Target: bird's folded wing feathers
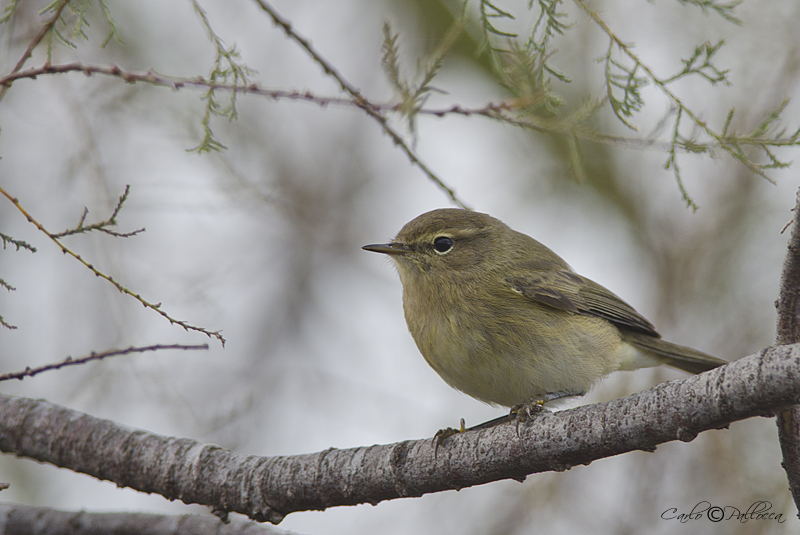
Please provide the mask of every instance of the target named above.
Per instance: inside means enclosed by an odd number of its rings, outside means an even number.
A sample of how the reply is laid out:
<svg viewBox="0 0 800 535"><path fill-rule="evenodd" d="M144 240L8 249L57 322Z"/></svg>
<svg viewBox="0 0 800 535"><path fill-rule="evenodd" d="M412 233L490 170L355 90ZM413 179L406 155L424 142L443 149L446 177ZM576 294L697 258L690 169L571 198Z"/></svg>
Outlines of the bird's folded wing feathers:
<svg viewBox="0 0 800 535"><path fill-rule="evenodd" d="M624 329L639 332L650 336L659 337L653 325L633 308L617 296L599 284L568 270L528 272L524 276L510 277L506 279L512 290L533 301L566 311L605 319Z"/></svg>

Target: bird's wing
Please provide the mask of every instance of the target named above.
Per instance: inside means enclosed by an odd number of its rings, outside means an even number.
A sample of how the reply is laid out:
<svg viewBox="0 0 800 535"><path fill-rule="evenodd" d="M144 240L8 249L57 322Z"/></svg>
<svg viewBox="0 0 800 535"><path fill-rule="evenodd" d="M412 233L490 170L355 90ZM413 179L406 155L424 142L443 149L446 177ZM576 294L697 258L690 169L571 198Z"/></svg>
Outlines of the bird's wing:
<svg viewBox="0 0 800 535"><path fill-rule="evenodd" d="M512 290L533 301L569 312L603 318L627 330L631 330L655 337L660 337L651 323L623 300L602 286L569 270L552 270L550 271L531 271L522 276L510 277L506 279Z"/></svg>

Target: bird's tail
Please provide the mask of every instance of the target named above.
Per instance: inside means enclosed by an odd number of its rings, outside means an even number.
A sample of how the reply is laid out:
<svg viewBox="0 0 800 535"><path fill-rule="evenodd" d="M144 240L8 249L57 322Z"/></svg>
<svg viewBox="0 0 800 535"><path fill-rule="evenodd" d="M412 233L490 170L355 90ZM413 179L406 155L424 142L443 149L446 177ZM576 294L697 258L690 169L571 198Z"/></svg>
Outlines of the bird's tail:
<svg viewBox="0 0 800 535"><path fill-rule="evenodd" d="M626 338L628 342L637 347L664 359L664 364L692 373L696 374L713 369L729 362L691 348L672 343L656 337L635 333L627 333Z"/></svg>

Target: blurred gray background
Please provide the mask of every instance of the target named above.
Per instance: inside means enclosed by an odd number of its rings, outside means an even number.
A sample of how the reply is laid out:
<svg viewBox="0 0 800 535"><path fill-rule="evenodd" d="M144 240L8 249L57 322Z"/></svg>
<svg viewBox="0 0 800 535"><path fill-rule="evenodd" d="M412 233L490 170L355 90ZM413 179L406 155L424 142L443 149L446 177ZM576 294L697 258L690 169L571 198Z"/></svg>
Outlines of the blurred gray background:
<svg viewBox="0 0 800 535"><path fill-rule="evenodd" d="M405 327L398 276L387 259L360 250L360 245L388 240L410 219L432 208L451 206L447 197L404 156L365 113L351 107L240 96L238 121L213 120L211 126L228 151L199 155L185 151L202 140L202 91L126 84L117 78L69 74L16 81L0 103L0 183L52 232L73 227L86 205L89 222L107 217L127 183L132 192L118 219L120 232L145 227L147 232L125 240L98 234L65 239L81 256L175 317L212 330L222 329L227 346L211 341L209 352L167 352L122 357L0 384L1 391L44 399L152 432L196 438L249 454L286 455L428 437L464 417L469 426L504 413L450 389L424 362ZM583 142L583 169L574 171L564 141L481 118L419 116L414 145L421 158L466 202L549 245L579 272L608 287L652 320L665 338L732 360L772 344L778 281L798 180L796 168L770 171L776 185L751 174L725 154L679 156L685 184L700 209L686 208L662 150ZM544 533L669 533L782 533L796 522L772 419L753 419L648 453L637 452L556 473L531 475L523 484L508 481L420 498L289 515L280 527L307 533ZM800 5L793 1L745 2L735 10L742 26L676 1L597 2L590 6L664 78L678 71L697 43L727 41L715 64L729 71L730 87L691 79L674 84L675 93L718 130L732 105L737 111L732 127L749 132L785 98L798 94ZM0 276L18 290L0 293L0 314L18 330L0 329L0 373L116 347L207 341L166 322L65 255L4 199L0 199L0 231L37 246L38 253L1 251ZM399 37L405 72L414 74L416 60L435 47L461 7L453 2L275 0L273 5L340 73L374 102L392 102L393 91L381 68L382 24L388 20ZM208 74L215 50L190 2L107 1L125 44L99 48L108 26L95 10L88 43L76 38L77 49L55 46L53 63L77 61L189 77ZM284 35L252 1L202 0L215 33L229 45L235 43L260 85L337 96L338 87L306 53ZM11 483L1 500L71 509L188 512L204 511L35 462L2 456L0 480ZM566 100L565 113L603 92L603 69L595 60L606 53L607 41L573 3L562 5L574 26L556 40L552 63L574 81L553 86ZM476 34L466 32L444 63L428 107L481 106L510 97L475 52ZM685 513L702 500L745 509L755 500L767 500L789 520L785 524L661 520L669 507ZM40 27L42 2L20 2L13 23L0 26L0 63L8 73ZM612 375L574 405L612 399L685 375L669 368ZM646 88L647 107L633 119L645 137L670 108L656 91ZM632 135L605 109L596 117L597 128L621 135ZM800 124L799 105L791 102L781 122L791 131ZM499 4L521 15L518 31L525 34L525 2ZM44 49L37 49L27 67L44 63ZM392 125L407 133L404 121L395 115ZM797 159L794 152L777 152L785 160Z"/></svg>

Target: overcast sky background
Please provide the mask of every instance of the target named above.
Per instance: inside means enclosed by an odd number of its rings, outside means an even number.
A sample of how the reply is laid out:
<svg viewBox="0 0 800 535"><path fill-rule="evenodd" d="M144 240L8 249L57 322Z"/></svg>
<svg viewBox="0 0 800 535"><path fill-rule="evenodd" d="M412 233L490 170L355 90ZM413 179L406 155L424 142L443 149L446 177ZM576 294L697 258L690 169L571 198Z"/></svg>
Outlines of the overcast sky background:
<svg viewBox="0 0 800 535"><path fill-rule="evenodd" d="M360 245L388 240L413 216L451 203L362 111L349 107L241 96L238 121L211 123L227 152L203 155L186 152L201 141L202 91L126 84L116 78L71 74L16 81L0 103L0 184L52 232L75 226L85 205L91 221L106 218L127 183L132 191L118 219L120 232L146 227L146 232L125 240L98 234L68 238L64 242L102 270L177 318L225 334L226 346L173 326L63 254L8 202L0 202L0 231L37 246L37 254L7 248L0 255L0 277L18 290L0 293L0 314L18 330L0 330L0 373L129 345L210 342L209 352L165 352L117 358L0 384L1 391L40 398L152 432L195 438L248 454L287 455L427 437L464 417L470 426L504 413L452 390L424 363L404 325L399 279L388 259L360 250ZM580 273L608 287L652 320L665 338L732 360L772 344L779 275L798 181L796 167L769 172L777 184L752 175L720 151L714 158L680 155L686 187L700 208L687 210L662 151L583 143L585 181L577 183L561 142L477 117L422 117L413 143L420 157L467 203L548 244ZM688 512L699 500L744 509L756 500L768 500L789 518L795 513L782 471L774 421L759 418L700 435L692 444L668 443L653 454L634 453L555 473L412 499L290 515L280 526L306 534L435 532L568 534L591 526L595 532L666 531L675 527L658 516L669 507ZM800 7L794 1L746 2L737 9L742 27L671 0L590 3L662 78L678 71L697 43L727 40L715 63L730 72L731 87L688 79L672 89L717 130L733 105L737 131L750 131L784 99L798 94ZM276 0L273 5L342 75L374 102L391 102L394 94L380 67L383 21L397 31L407 73L414 73L416 59L433 47L446 21L432 19L429 2ZM76 39L77 49L55 46L53 63L76 61L188 77L208 75L215 52L190 2L107 2L126 44L98 48L108 26L94 11L89 43ZM338 96L337 84L257 8L256 2L201 1L217 36L238 48L260 86ZM2 456L0 480L11 483L2 500L70 509L205 512L32 461ZM603 92L601 65L608 42L573 3L562 6L574 26L557 40L552 62L574 81L554 86L567 98L566 111ZM472 55L455 52L443 65L429 107L481 106L510 96ZM9 73L40 26L42 2L21 2L13 25L0 26L0 66ZM685 374L662 369L615 374L574 404L612 399ZM645 137L670 106L648 87L648 107L634 120ZM604 109L596 127L623 135L632 135ZM790 131L800 126L800 107L792 101L781 122ZM524 1L500 4L521 15L516 31L526 33ZM705 524L706 533L736 533L747 525ZM26 66L42 65L45 51L38 48ZM796 151L777 151L783 160L797 160ZM787 524L759 527L778 534Z"/></svg>

